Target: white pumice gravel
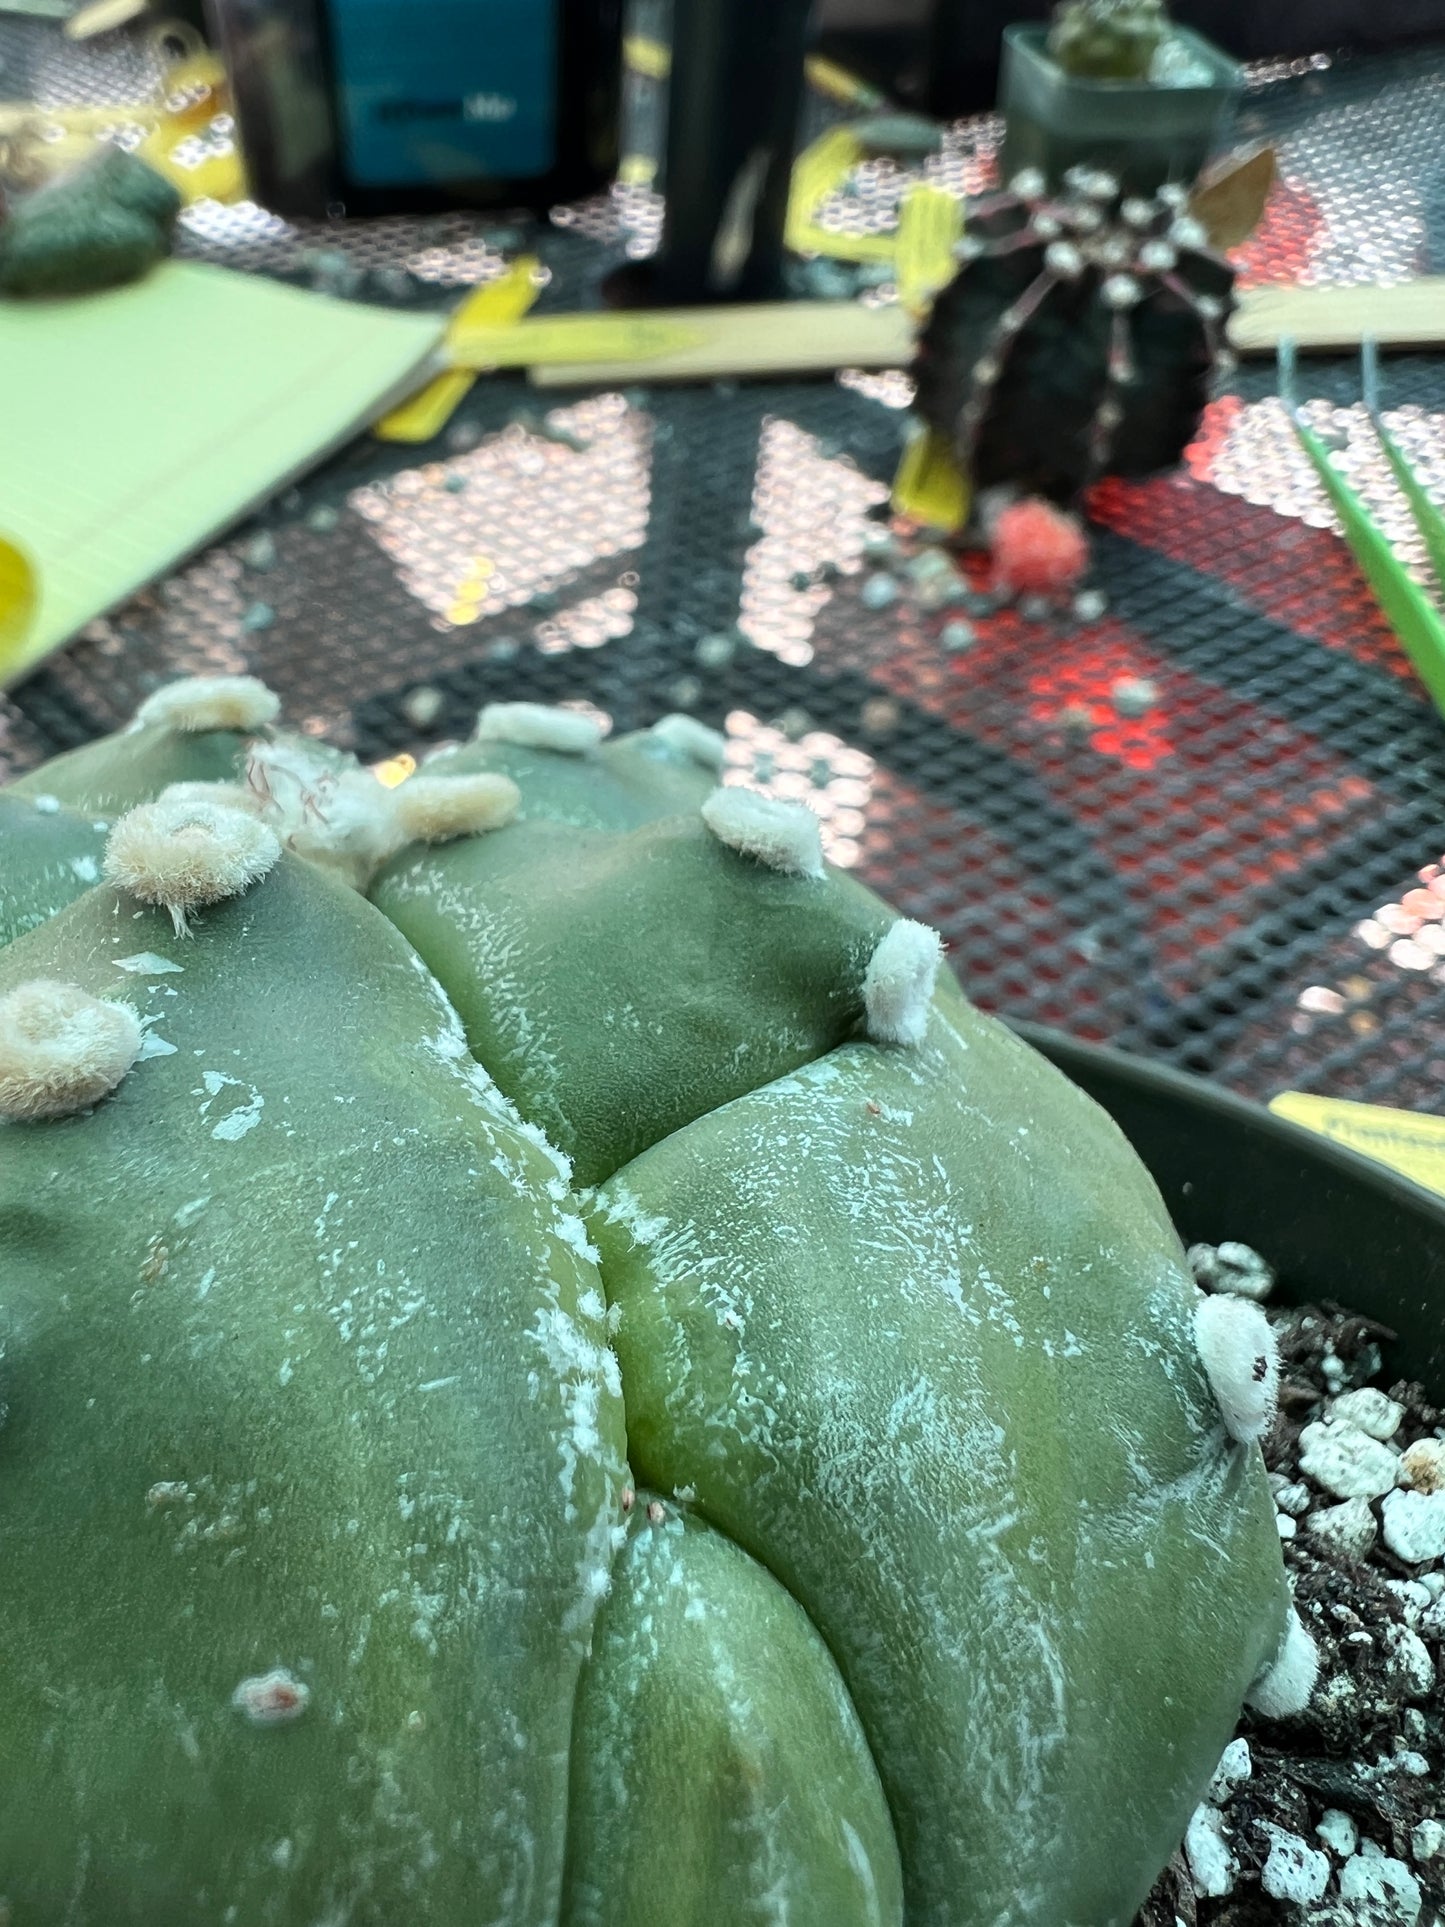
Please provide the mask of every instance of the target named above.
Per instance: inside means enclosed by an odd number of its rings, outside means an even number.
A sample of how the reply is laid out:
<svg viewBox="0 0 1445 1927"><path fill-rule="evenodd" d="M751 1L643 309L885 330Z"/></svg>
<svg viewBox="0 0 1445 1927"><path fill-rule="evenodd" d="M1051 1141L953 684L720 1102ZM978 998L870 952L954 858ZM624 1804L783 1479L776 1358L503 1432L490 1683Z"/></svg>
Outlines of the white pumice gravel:
<svg viewBox="0 0 1445 1927"><path fill-rule="evenodd" d="M1348 1561L1363 1561L1376 1543L1378 1527L1373 1510L1365 1499L1351 1499L1338 1504L1315 1508L1307 1517L1306 1530L1309 1537L1325 1549Z"/></svg>
<svg viewBox="0 0 1445 1927"><path fill-rule="evenodd" d="M1307 1905L1324 1898L1332 1872L1331 1861L1326 1853L1310 1846L1299 1836L1272 1826L1268 1830L1271 1844L1261 1872L1260 1886L1270 1897L1297 1905Z"/></svg>
<svg viewBox="0 0 1445 1927"><path fill-rule="evenodd" d="M1249 1743L1244 1737L1237 1737L1226 1746L1210 1782L1207 1794L1208 1801L1215 1806L1224 1806L1252 1776L1252 1759Z"/></svg>
<svg viewBox="0 0 1445 1927"><path fill-rule="evenodd" d="M1317 1835L1331 1851L1346 1860L1359 1849L1359 1828L1352 1815L1342 1809L1330 1808L1323 1813L1315 1829Z"/></svg>
<svg viewBox="0 0 1445 1927"><path fill-rule="evenodd" d="M1397 1480L1397 1458L1386 1445L1350 1423L1316 1421L1305 1426L1300 1435L1299 1466L1308 1478L1340 1499L1375 1499L1391 1491Z"/></svg>
<svg viewBox="0 0 1445 1927"><path fill-rule="evenodd" d="M1390 1492L1384 1499L1381 1509L1383 1537L1388 1548L1407 1563L1418 1564L1445 1558L1445 1491L1430 1493L1401 1489Z"/></svg>
<svg viewBox="0 0 1445 1927"><path fill-rule="evenodd" d="M1223 1816L1219 1809L1203 1802L1192 1816L1185 1838L1184 1850L1196 1894L1200 1897L1224 1897L1233 1891L1237 1875L1237 1863L1225 1841Z"/></svg>
<svg viewBox="0 0 1445 1927"><path fill-rule="evenodd" d="M1387 1441L1395 1435L1404 1419L1404 1407L1376 1388L1363 1387L1340 1394L1329 1403L1329 1416L1336 1421L1351 1424L1377 1441Z"/></svg>
<svg viewBox="0 0 1445 1927"><path fill-rule="evenodd" d="M1417 1877L1404 1862L1383 1852L1375 1843L1365 1840L1358 1853L1345 1863L1340 1873L1339 1885L1341 1898L1346 1901L1373 1904L1375 1913L1360 1918L1379 1922L1381 1927L1414 1927L1421 1914L1423 1898Z"/></svg>

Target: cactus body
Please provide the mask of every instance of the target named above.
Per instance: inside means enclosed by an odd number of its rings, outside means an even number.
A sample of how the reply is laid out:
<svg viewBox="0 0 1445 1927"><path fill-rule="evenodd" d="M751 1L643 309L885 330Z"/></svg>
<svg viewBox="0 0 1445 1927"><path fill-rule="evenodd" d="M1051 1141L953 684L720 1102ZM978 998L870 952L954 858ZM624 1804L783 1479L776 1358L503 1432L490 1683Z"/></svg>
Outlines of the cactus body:
<svg viewBox="0 0 1445 1927"><path fill-rule="evenodd" d="M1229 365L1222 329L1232 303L1233 271L1167 189L1155 200L1123 198L1111 177L1075 169L1057 196L1025 176L972 212L957 275L939 297L920 338L916 372L918 414L951 444L977 490L1004 485L1067 504L1102 475L1141 476L1176 464L1196 431L1215 371Z"/></svg>
<svg viewBox="0 0 1445 1927"><path fill-rule="evenodd" d="M0 790L0 947L58 912L100 880L107 825L86 814L64 808L52 795L25 796L10 790Z"/></svg>
<svg viewBox="0 0 1445 1927"><path fill-rule="evenodd" d="M105 289L137 278L169 252L172 232L181 205L180 196L166 180L132 154L108 146L81 165L52 180L18 203L0 228L0 293L34 297L64 296Z"/></svg>
<svg viewBox="0 0 1445 1927"><path fill-rule="evenodd" d="M714 744L686 728L602 746L511 718L528 742L493 735L433 760L425 780L508 778L521 790L515 821L388 858L373 899L292 854L299 821L271 802L175 798L120 819L101 883L0 950L0 1629L0 1892L26 1927L170 1927L202 1920L358 1927L729 1927L783 1912L802 1927L1122 1927L1183 1830L1244 1699L1287 1645L1288 1598L1259 1447L1227 1422L1195 1343L1195 1290L1153 1185L1104 1115L935 973L938 943L819 860L811 819L713 785ZM138 731L97 752L112 788L167 751Z"/></svg>
<svg viewBox="0 0 1445 1927"><path fill-rule="evenodd" d="M1048 40L1048 52L1065 71L1085 78L1113 80L1147 80L1168 27L1168 17L1162 0L1068 0L1056 9Z"/></svg>

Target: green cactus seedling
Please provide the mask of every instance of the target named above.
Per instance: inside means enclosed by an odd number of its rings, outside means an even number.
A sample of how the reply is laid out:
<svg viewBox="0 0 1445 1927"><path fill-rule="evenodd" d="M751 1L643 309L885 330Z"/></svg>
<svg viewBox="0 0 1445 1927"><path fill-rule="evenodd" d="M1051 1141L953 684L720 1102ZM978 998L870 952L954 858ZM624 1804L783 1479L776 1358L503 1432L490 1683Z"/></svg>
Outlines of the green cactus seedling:
<svg viewBox="0 0 1445 1927"><path fill-rule="evenodd" d="M1064 0L1055 10L1047 44L1049 53L1065 72L1090 79L1132 81L1147 80L1170 23L1163 0Z"/></svg>
<svg viewBox="0 0 1445 1927"><path fill-rule="evenodd" d="M723 782L721 741L683 718L610 743L588 713L506 705L398 789L275 729L271 704L185 684L127 731L0 793L0 832L18 856L0 988L0 1891L17 1927L398 1927L754 1927L1124 1927L1183 1832L1246 1698L1282 1717L1308 1702L1315 1649L1290 1603L1258 1438L1272 1417L1278 1363L1257 1305L1199 1293L1152 1181L1102 1111L965 998L941 966L940 941L828 865L810 812ZM35 798L116 799L109 833Z"/></svg>

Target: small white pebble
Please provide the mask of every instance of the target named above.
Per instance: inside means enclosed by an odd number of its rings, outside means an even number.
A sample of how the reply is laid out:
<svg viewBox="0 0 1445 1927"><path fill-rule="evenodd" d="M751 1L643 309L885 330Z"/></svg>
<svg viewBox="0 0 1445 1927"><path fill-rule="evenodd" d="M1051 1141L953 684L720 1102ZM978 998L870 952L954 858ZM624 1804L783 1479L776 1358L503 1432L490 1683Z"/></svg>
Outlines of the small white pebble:
<svg viewBox="0 0 1445 1927"><path fill-rule="evenodd" d="M1159 704L1161 693L1158 684L1146 678L1122 677L1113 682L1110 693L1114 708L1121 717L1128 719L1138 719L1150 713Z"/></svg>
<svg viewBox="0 0 1445 1927"><path fill-rule="evenodd" d="M1351 1424L1316 1421L1304 1426L1300 1435L1299 1468L1307 1477L1340 1499L1381 1497L1395 1486L1397 1459L1387 1446Z"/></svg>
<svg viewBox="0 0 1445 1927"><path fill-rule="evenodd" d="M1358 1826L1353 1817L1342 1809L1332 1808L1325 1810L1315 1829L1317 1836L1334 1852L1342 1858L1347 1858L1357 1851L1359 1840Z"/></svg>
<svg viewBox="0 0 1445 1927"><path fill-rule="evenodd" d="M1306 1528L1310 1537L1325 1550L1336 1557L1351 1562L1362 1562L1374 1545L1377 1533L1377 1524L1369 1503L1362 1499L1352 1499L1339 1504L1318 1509L1309 1515Z"/></svg>
<svg viewBox="0 0 1445 1927"><path fill-rule="evenodd" d="M1302 1482L1283 1482L1275 1491L1275 1503L1278 1510L1296 1519L1302 1517L1309 1509L1312 1497L1309 1487Z"/></svg>
<svg viewBox="0 0 1445 1927"><path fill-rule="evenodd" d="M440 690L430 685L421 685L408 692L401 705L404 717L413 727L424 730L432 728L441 716L444 706L444 696Z"/></svg>
<svg viewBox="0 0 1445 1927"><path fill-rule="evenodd" d="M1436 1674L1435 1663L1426 1645L1417 1632L1407 1626L1393 1625L1385 1628L1380 1635L1382 1649L1391 1668L1397 1675L1404 1698L1408 1700L1424 1700L1433 1692Z"/></svg>
<svg viewBox="0 0 1445 1927"><path fill-rule="evenodd" d="M277 1669L267 1674L243 1679L234 1690L231 1703L255 1725L276 1725L294 1720L305 1712L310 1700L310 1688L285 1669Z"/></svg>
<svg viewBox="0 0 1445 1927"><path fill-rule="evenodd" d="M1203 1897L1224 1897L1233 1891L1237 1874L1237 1863L1225 1840L1223 1816L1216 1807L1204 1802L1194 1811L1185 1836L1184 1849L1196 1895Z"/></svg>
<svg viewBox="0 0 1445 1927"><path fill-rule="evenodd" d="M1411 1852L1416 1861L1425 1861L1438 1857L1445 1848L1445 1826L1439 1819L1427 1818L1416 1825L1411 1832Z"/></svg>
<svg viewBox="0 0 1445 1927"><path fill-rule="evenodd" d="M1373 1771L1379 1777L1395 1773L1401 1773L1413 1778L1428 1778L1431 1770L1428 1760L1421 1752L1409 1748L1403 1748L1397 1752L1376 1762Z"/></svg>
<svg viewBox="0 0 1445 1927"><path fill-rule="evenodd" d="M1424 1585L1415 1580L1391 1580L1385 1582L1387 1588L1400 1601L1405 1623L1409 1627L1416 1627L1432 1602L1432 1595Z"/></svg>
<svg viewBox="0 0 1445 1927"><path fill-rule="evenodd" d="M1375 1388L1365 1387L1340 1394L1330 1402L1329 1415L1340 1421L1352 1424L1375 1440L1386 1441L1393 1437L1404 1417L1404 1407Z"/></svg>
<svg viewBox="0 0 1445 1927"><path fill-rule="evenodd" d="M1276 1523L1278 1534L1281 1540L1291 1540L1296 1537L1298 1529L1296 1519L1283 1511L1276 1511Z"/></svg>
<svg viewBox="0 0 1445 1927"><path fill-rule="evenodd" d="M880 611L894 603L899 597L899 585L892 576L882 571L874 571L866 577L860 590L860 599L864 607L872 611Z"/></svg>
<svg viewBox="0 0 1445 1927"><path fill-rule="evenodd" d="M1400 1459L1397 1476L1400 1484L1430 1495L1445 1491L1445 1441L1438 1438L1422 1438L1406 1448Z"/></svg>
<svg viewBox="0 0 1445 1927"><path fill-rule="evenodd" d="M1248 1740L1238 1736L1226 1746L1209 1784L1206 1797L1213 1805L1222 1806L1252 1777L1252 1761Z"/></svg>
<svg viewBox="0 0 1445 1927"><path fill-rule="evenodd" d="M1225 1241L1219 1245L1195 1244L1187 1251L1187 1261L1196 1281L1203 1290L1227 1293L1261 1302L1269 1296L1275 1281L1273 1269L1252 1247L1237 1241Z"/></svg>
<svg viewBox="0 0 1445 1927"><path fill-rule="evenodd" d="M1439 1601L1445 1594L1445 1571L1433 1570L1421 1573L1418 1582L1429 1595L1432 1601Z"/></svg>
<svg viewBox="0 0 1445 1927"><path fill-rule="evenodd" d="M1381 1507L1383 1537L1390 1550L1408 1563L1421 1564L1445 1557L1445 1491L1429 1493L1402 1489L1389 1492Z"/></svg>
<svg viewBox="0 0 1445 1927"><path fill-rule="evenodd" d="M1349 1859L1340 1870L1339 1889L1342 1900L1372 1902L1378 1911L1374 1917L1384 1927L1412 1927L1419 1917L1423 1901L1418 1881L1405 1863L1385 1854L1372 1842L1367 1840L1356 1855Z"/></svg>
<svg viewBox="0 0 1445 1927"><path fill-rule="evenodd" d="M1296 1835L1271 1826L1272 1843L1261 1873L1260 1882L1264 1892L1275 1899L1299 1905L1308 1905L1322 1898L1328 1885L1332 1869L1328 1855L1309 1846Z"/></svg>
<svg viewBox="0 0 1445 1927"><path fill-rule="evenodd" d="M944 624L940 632L940 641L943 648L950 653L961 653L973 647L977 640L976 632L972 624L961 618L956 618Z"/></svg>
<svg viewBox="0 0 1445 1927"><path fill-rule="evenodd" d="M1086 589L1078 593L1074 598L1073 609L1075 615L1080 622L1091 623L1100 620L1107 611L1107 599L1104 593L1097 589Z"/></svg>

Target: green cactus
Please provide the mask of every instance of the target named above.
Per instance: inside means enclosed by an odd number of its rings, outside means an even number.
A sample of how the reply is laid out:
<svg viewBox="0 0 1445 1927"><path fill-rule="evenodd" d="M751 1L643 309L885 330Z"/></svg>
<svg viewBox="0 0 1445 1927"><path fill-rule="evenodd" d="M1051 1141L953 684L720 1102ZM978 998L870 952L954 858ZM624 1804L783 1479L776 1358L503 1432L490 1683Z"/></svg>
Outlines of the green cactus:
<svg viewBox="0 0 1445 1927"><path fill-rule="evenodd" d="M168 254L181 200L174 187L139 158L119 148L107 145L80 165L51 180L17 203L0 227L0 293L33 297L52 297L102 290L136 279Z"/></svg>
<svg viewBox="0 0 1445 1927"><path fill-rule="evenodd" d="M579 713L508 708L396 790L281 737L216 745L218 770L118 818L99 883L0 949L0 1668L0 1890L19 1927L169 1927L191 1922L532 1927L969 1927L1125 1923L1176 1842L1249 1693L1286 1712L1309 1697L1312 1649L1290 1607L1257 1436L1271 1413L1272 1359L1257 1307L1200 1300L1152 1183L1102 1112L940 978L938 940L824 865L808 813L716 784L721 743L685 720L604 745ZM185 751L155 721L53 767L73 792L131 793Z"/></svg>
<svg viewBox="0 0 1445 1927"><path fill-rule="evenodd" d="M1164 0L1064 0L1055 10L1047 44L1050 55L1067 73L1093 79L1131 81L1148 80L1156 56L1168 32L1169 20Z"/></svg>
<svg viewBox="0 0 1445 1927"><path fill-rule="evenodd" d="M58 912L100 880L108 826L105 822L63 807L56 798L42 792L26 795L0 789L0 947Z"/></svg>

